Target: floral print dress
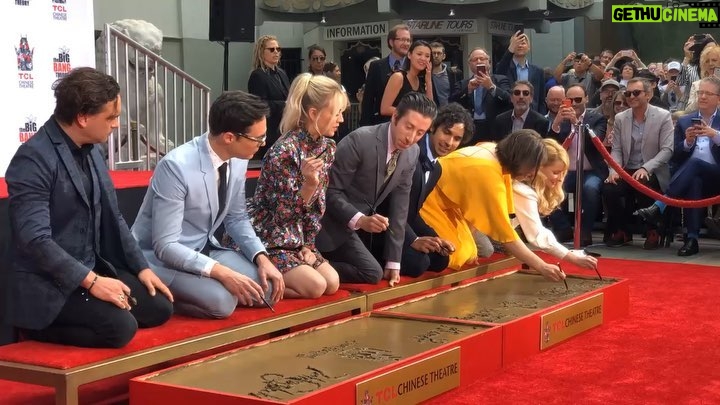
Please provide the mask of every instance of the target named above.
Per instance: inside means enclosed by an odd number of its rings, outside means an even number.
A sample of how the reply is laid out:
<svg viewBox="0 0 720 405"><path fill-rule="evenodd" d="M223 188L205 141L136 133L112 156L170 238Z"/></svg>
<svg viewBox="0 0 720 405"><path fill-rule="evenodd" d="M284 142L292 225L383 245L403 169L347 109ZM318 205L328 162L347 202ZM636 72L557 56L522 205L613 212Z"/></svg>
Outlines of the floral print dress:
<svg viewBox="0 0 720 405"><path fill-rule="evenodd" d="M311 265L316 268L325 261L315 246L315 239L321 227L320 221L326 209L326 194L329 178L329 170L334 158L336 143L325 136L315 140L304 131L296 130L287 133L280 137L265 156L254 196L247 200L249 215L256 233L266 247L270 259L282 274L305 263L300 255L301 247L307 247L315 254L317 261ZM304 158L321 155L325 163L320 170L318 187L309 201L305 202L300 193L304 180L301 170L301 163ZM237 245L230 239L229 246L238 249Z"/></svg>

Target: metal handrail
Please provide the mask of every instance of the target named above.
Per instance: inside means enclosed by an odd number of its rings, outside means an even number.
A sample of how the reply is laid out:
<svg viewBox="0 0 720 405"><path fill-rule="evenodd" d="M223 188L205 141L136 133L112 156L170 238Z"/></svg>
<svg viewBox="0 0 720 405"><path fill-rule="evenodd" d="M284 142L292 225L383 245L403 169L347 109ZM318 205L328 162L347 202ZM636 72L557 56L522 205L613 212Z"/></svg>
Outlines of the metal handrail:
<svg viewBox="0 0 720 405"><path fill-rule="evenodd" d="M103 37L105 70L120 83L123 102L120 127L110 135L107 145L108 166L111 170L128 169L153 169L161 158L174 147L187 141L207 130L207 116L210 105L210 88L115 27L106 23ZM170 130L173 135L172 140L168 135ZM186 99L189 92L190 99Z"/></svg>

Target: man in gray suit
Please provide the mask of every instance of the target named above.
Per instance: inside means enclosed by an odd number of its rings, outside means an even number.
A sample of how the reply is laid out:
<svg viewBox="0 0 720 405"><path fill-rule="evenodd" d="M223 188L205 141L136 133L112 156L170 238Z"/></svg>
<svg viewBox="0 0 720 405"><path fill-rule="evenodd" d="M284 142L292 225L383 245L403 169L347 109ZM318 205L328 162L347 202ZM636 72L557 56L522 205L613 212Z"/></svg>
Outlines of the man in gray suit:
<svg viewBox="0 0 720 405"><path fill-rule="evenodd" d="M643 79L635 78L629 80L624 94L626 101L631 108L616 115L613 130L612 157L637 181L658 191L667 189L670 177L668 163L673 153L673 145L674 129L669 111L650 105L649 101L653 96L650 83ZM612 247L628 244L632 241L632 234L629 228L635 208L633 202L637 201L637 207L645 207L653 203L652 199L644 195L622 180L617 172L611 168L604 185L603 192L608 214L608 227L611 237L605 244ZM659 239L656 228L653 224L648 224L647 237L644 248L656 247Z"/></svg>
<svg viewBox="0 0 720 405"><path fill-rule="evenodd" d="M410 191L419 151L416 144L429 129L436 114L436 104L421 93L410 92L401 99L390 122L374 126L360 128L352 132L339 143L331 170L327 196L327 208L322 221L322 228L316 240L317 247L339 273L341 282L378 283L382 278L389 279L391 287L399 281L400 266ZM367 246L356 231L363 231ZM386 216L377 213L380 205ZM384 269L377 260L384 260Z"/></svg>
<svg viewBox="0 0 720 405"><path fill-rule="evenodd" d="M250 306L262 304L263 296L275 303L281 299L284 291L283 277L268 258L264 247L252 228L246 211L245 194L245 179L248 161L265 142L267 105L257 97L240 91L223 93L212 105L209 112L209 132L173 150L158 164L132 230L151 266L173 292L176 312L190 316L204 318L224 318L231 315L238 303ZM221 247L216 235L221 225L240 247L238 252Z"/></svg>

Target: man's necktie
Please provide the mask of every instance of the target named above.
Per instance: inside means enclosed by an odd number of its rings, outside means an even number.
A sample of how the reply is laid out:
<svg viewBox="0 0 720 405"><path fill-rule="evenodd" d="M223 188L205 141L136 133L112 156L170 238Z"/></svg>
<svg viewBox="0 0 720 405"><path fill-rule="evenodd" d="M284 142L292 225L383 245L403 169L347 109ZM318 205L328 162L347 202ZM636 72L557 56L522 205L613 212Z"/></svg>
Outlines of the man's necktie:
<svg viewBox="0 0 720 405"><path fill-rule="evenodd" d="M394 63L393 67L393 71L396 72L400 71L401 69L401 64L400 60L396 60Z"/></svg>
<svg viewBox="0 0 720 405"><path fill-rule="evenodd" d="M227 163L223 163L218 169L219 176L218 193L218 199L219 205L218 216L224 209L226 204L227 192Z"/></svg>
<svg viewBox="0 0 720 405"><path fill-rule="evenodd" d="M401 151L397 148L396 150L392 152L391 157L387 164L386 172L384 181L387 182L388 180L392 175L396 168L399 155Z"/></svg>
<svg viewBox="0 0 720 405"><path fill-rule="evenodd" d="M223 163L218 169L219 176L218 191L218 204L219 202L218 218L225 208L226 204L227 194L227 163ZM222 239L224 231L224 226L219 225L214 234L217 240L222 244Z"/></svg>

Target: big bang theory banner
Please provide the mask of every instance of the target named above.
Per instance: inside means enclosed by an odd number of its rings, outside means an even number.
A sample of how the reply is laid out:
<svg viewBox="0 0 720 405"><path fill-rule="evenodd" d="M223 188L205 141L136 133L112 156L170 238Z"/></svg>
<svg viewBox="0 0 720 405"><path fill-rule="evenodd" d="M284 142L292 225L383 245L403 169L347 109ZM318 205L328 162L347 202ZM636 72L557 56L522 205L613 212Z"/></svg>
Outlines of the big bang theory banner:
<svg viewBox="0 0 720 405"><path fill-rule="evenodd" d="M53 83L64 76L73 68L81 66L95 66L93 0L2 0L0 5L0 92L2 115L0 122L0 177L3 177L9 163L18 147L34 135L37 130L50 116L54 108Z"/></svg>

